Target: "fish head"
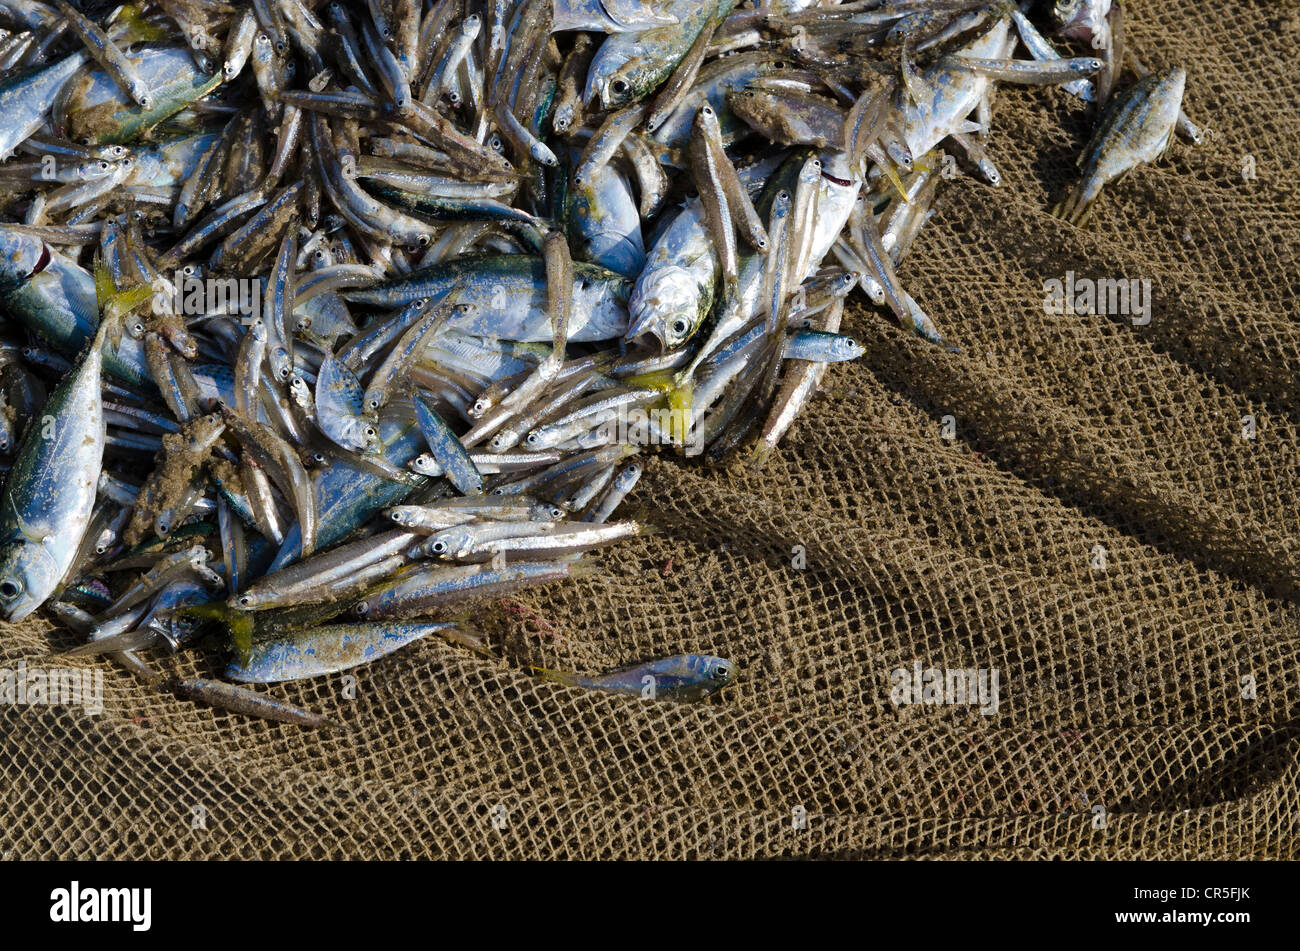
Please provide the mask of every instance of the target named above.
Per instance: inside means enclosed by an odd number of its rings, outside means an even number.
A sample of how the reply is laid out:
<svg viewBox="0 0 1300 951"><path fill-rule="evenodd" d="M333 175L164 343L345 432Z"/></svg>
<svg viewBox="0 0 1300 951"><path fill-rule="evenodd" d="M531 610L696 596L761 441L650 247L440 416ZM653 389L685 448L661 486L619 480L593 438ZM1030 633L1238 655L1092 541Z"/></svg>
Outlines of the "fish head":
<svg viewBox="0 0 1300 951"><path fill-rule="evenodd" d="M375 422L367 419L359 419L356 427L357 449L363 452L378 454L382 453L384 448L380 432Z"/></svg>
<svg viewBox="0 0 1300 951"><path fill-rule="evenodd" d="M17 288L42 271L51 263L52 253L43 240L32 235L10 229L0 229L0 288Z"/></svg>
<svg viewBox="0 0 1300 951"><path fill-rule="evenodd" d="M734 665L726 659L715 657L705 658L705 673L711 685L716 689L731 683L735 675Z"/></svg>
<svg viewBox="0 0 1300 951"><path fill-rule="evenodd" d="M281 383L287 382L293 371L293 362L286 348L282 346L275 346L267 356L274 378Z"/></svg>
<svg viewBox="0 0 1300 951"><path fill-rule="evenodd" d="M707 295L702 295L696 281L686 269L666 266L646 275L636 284L629 307L630 321L625 340L632 341L647 334L654 335L664 349L673 349L688 340L698 326L708 305Z"/></svg>
<svg viewBox="0 0 1300 951"><path fill-rule="evenodd" d="M730 90L726 95L726 103L731 112L740 118L752 128L773 138L778 127L777 114L769 98L762 95L756 90L746 87Z"/></svg>
<svg viewBox="0 0 1300 951"><path fill-rule="evenodd" d="M1106 21L1111 5L1111 0L1056 0L1052 9L1051 17L1061 35L1090 42L1095 46L1104 45L1104 40L1107 34Z"/></svg>
<svg viewBox="0 0 1300 951"><path fill-rule="evenodd" d="M8 622L18 622L32 614L48 597L58 583L61 573L44 545L27 539L17 539L6 545L0 552L0 612Z"/></svg>
<svg viewBox="0 0 1300 951"><path fill-rule="evenodd" d="M854 271L847 271L837 278L834 283L832 289L833 295L838 298L843 298L848 296L857 285L862 276Z"/></svg>
<svg viewBox="0 0 1300 951"><path fill-rule="evenodd" d="M457 527L444 530L436 533L430 537L427 543L427 552L434 557L450 558L471 545L472 541L471 533L463 528Z"/></svg>
<svg viewBox="0 0 1300 951"><path fill-rule="evenodd" d="M585 105L590 106L598 102L603 109L610 110L629 104L638 98L636 75L641 68L640 60L636 57L619 62L614 57L602 55L606 47L602 47L594 59L589 71L583 99Z"/></svg>
<svg viewBox="0 0 1300 951"><path fill-rule="evenodd" d="M496 432L488 443L488 451L493 452L505 452L517 445L521 437L520 433L509 427Z"/></svg>
<svg viewBox="0 0 1300 951"><path fill-rule="evenodd" d="M408 463L408 468L418 474L433 477L441 476L443 472L442 468L436 461L433 456L427 453L420 453Z"/></svg>
<svg viewBox="0 0 1300 951"><path fill-rule="evenodd" d="M833 341L832 349L838 359L842 361L847 361L856 359L865 353L865 347L853 338L845 336L839 336Z"/></svg>

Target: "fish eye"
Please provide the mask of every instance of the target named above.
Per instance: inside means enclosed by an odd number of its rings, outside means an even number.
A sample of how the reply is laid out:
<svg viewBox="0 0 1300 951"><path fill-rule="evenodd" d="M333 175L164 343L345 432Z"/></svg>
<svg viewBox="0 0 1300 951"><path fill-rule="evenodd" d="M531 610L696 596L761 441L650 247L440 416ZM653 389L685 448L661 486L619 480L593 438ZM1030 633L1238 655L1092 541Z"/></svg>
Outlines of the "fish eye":
<svg viewBox="0 0 1300 951"><path fill-rule="evenodd" d="M157 533L161 536L165 536L169 534L170 526L167 522L159 522L156 526Z"/></svg>
<svg viewBox="0 0 1300 951"><path fill-rule="evenodd" d="M22 593L23 587L21 581L15 578L5 578L0 584L0 599L7 601L15 600Z"/></svg>
<svg viewBox="0 0 1300 951"><path fill-rule="evenodd" d="M712 677L719 680L726 679L730 676L730 667L725 664L717 664L712 671Z"/></svg>
<svg viewBox="0 0 1300 951"><path fill-rule="evenodd" d="M442 553L446 551L448 546L445 541L436 541L431 546L431 550L436 553Z"/></svg>
<svg viewBox="0 0 1300 951"><path fill-rule="evenodd" d="M526 438L526 442L530 445L537 445L540 441L540 439L536 433L530 433Z"/></svg>
<svg viewBox="0 0 1300 951"><path fill-rule="evenodd" d="M315 451L312 455L313 462L318 465L324 465L326 461L325 455L319 451Z"/></svg>
<svg viewBox="0 0 1300 951"><path fill-rule="evenodd" d="M611 90L617 95L623 95L628 91L629 87L628 83L622 79L615 79L611 84Z"/></svg>
<svg viewBox="0 0 1300 951"><path fill-rule="evenodd" d="M558 520L564 517L565 512L561 509L557 507L553 507L550 511L550 514L553 520Z"/></svg>
<svg viewBox="0 0 1300 951"><path fill-rule="evenodd" d="M680 337L684 336L687 332L689 328L689 323L683 318L678 317L673 323L671 328L674 335Z"/></svg>
<svg viewBox="0 0 1300 951"><path fill-rule="evenodd" d="M377 432L373 426L368 426L363 430L364 434L367 439L372 439L377 436Z"/></svg>
<svg viewBox="0 0 1300 951"><path fill-rule="evenodd" d="M503 147L501 138L497 134L493 134L490 138L488 144L494 150L500 152Z"/></svg>
<svg viewBox="0 0 1300 951"><path fill-rule="evenodd" d="M247 595L242 595L238 600L238 604L243 607L247 607L251 605L252 601L251 597Z"/></svg>
<svg viewBox="0 0 1300 951"><path fill-rule="evenodd" d="M303 315L298 320L296 324L298 330L305 331L309 329L311 325L311 316Z"/></svg>
<svg viewBox="0 0 1300 951"><path fill-rule="evenodd" d="M369 613L370 608L367 602L363 601L355 605L354 612L359 616L364 616Z"/></svg>

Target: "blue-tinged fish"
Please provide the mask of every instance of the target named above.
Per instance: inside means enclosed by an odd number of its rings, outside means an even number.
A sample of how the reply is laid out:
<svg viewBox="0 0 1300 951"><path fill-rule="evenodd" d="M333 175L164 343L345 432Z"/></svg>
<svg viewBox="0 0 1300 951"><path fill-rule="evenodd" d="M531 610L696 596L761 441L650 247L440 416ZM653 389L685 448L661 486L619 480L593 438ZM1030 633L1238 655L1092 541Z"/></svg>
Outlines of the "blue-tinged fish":
<svg viewBox="0 0 1300 951"><path fill-rule="evenodd" d="M701 700L732 682L736 670L730 661L715 656L686 654L677 655L592 676L587 676L541 668L534 668L542 678L568 685L618 694L637 696L647 699L663 699L681 701Z"/></svg>
<svg viewBox="0 0 1300 951"><path fill-rule="evenodd" d="M65 353L76 353L90 339L99 321L94 279L91 274L32 234L17 229L0 226L0 314L18 321ZM153 384L141 340L125 334L118 343L108 342L104 355L104 371L126 383L152 391Z"/></svg>
<svg viewBox="0 0 1300 951"><path fill-rule="evenodd" d="M436 623L424 622L403 623L390 621L324 625L304 628L286 636L253 643L247 657L235 660L226 668L226 676L235 681L247 683L272 683L290 681L336 673L374 661L429 635L447 631L458 626L455 622Z"/></svg>
<svg viewBox="0 0 1300 951"><path fill-rule="evenodd" d="M101 392L103 372L102 346L114 321L105 319L74 371L64 378L51 395L42 418L29 423L0 500L0 610L8 621L19 621L31 614L55 592L73 565L92 516L102 464L106 433Z"/></svg>

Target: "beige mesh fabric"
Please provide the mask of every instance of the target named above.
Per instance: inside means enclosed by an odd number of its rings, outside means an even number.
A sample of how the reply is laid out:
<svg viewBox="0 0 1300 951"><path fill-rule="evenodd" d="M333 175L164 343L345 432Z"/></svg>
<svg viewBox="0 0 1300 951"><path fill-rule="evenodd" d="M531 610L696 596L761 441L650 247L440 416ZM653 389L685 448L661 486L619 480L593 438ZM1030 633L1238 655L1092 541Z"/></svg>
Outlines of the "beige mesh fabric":
<svg viewBox="0 0 1300 951"><path fill-rule="evenodd" d="M0 850L6 857L223 858L493 857L498 858L1004 857L1296 858L1300 738L1300 506L1300 171L1299 10L1295 3L1213 3L1131 2L1128 35L1150 65L1188 68L1187 112L1211 132L1198 149L1178 141L1166 159L1107 191L1088 231L1073 230L1045 213L1071 183L1088 128L1084 108L1058 90L1003 90L991 150L1005 187L953 181L900 273L961 355L908 337L886 316L854 303L845 327L869 347L862 361L829 369L824 387L762 474L654 455L628 507L662 531L601 555L602 573L487 606L479 616L502 656L494 662L433 640L356 671L354 700L341 676L270 688L274 695L336 716L348 729L333 735L243 719L181 702L97 661L105 672L106 711L0 708ZM588 672L686 650L724 655L740 665L740 682L698 706L633 700L543 683L527 673L529 664ZM1066 275L1150 280L1155 307L1147 327L1121 316L1045 315L1043 282ZM969 706L891 704L891 670L924 667L997 669L1001 704L990 717ZM0 667L73 645L73 636L38 622L0 629ZM177 670L215 675L219 657L190 656ZM1242 438L1245 415L1257 420L1256 438Z"/></svg>

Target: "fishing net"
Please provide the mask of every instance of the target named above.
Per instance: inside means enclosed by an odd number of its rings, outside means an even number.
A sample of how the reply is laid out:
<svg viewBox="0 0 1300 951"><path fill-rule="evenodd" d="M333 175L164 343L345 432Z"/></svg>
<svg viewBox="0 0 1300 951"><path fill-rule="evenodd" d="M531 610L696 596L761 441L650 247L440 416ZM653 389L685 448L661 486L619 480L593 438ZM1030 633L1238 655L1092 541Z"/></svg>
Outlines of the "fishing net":
<svg viewBox="0 0 1300 951"><path fill-rule="evenodd" d="M100 661L75 662L105 672L105 712L31 706L0 710L0 852L11 858L260 858L1296 857L1300 726L1300 505L1300 261L1298 9L1295 3L1214 3L1132 2L1127 31L1149 65L1188 68L1187 112L1212 133L1108 190L1088 231L1073 230L1045 212L1073 181L1089 122L1082 105L1057 90L1002 90L991 152L1006 181L998 191L966 179L945 183L939 211L900 270L909 289L962 352L952 354L908 336L884 315L855 302L844 325L869 348L863 359L829 369L824 387L762 473L654 454L628 506L661 530L600 555L601 572L476 611L501 657L492 661L433 639L345 675L271 688L276 696L335 716L345 732L313 732L236 717L179 701ZM530 676L528 665L591 672L681 651L720 654L739 664L739 683L698 706L638 700L562 687ZM1124 315L1045 314L1044 281L1086 277L1150 281L1150 323ZM998 703L894 704L895 671L919 667L997 673ZM43 663L75 638L39 620L0 630L0 667ZM181 673L217 675L220 657L201 654L182 659Z"/></svg>

